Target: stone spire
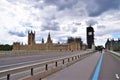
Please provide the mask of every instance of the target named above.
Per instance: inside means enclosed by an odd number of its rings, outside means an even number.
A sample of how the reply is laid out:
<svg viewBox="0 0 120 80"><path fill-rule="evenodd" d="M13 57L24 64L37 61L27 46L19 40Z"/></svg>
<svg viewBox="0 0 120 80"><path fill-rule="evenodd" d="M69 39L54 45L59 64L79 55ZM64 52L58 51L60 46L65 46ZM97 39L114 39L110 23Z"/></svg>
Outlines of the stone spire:
<svg viewBox="0 0 120 80"><path fill-rule="evenodd" d="M34 45L35 43L35 30L33 34L33 32L32 29L31 31L28 31L28 45Z"/></svg>
<svg viewBox="0 0 120 80"><path fill-rule="evenodd" d="M44 44L44 39L42 37L42 44Z"/></svg>
<svg viewBox="0 0 120 80"><path fill-rule="evenodd" d="M50 32L49 32L47 40L47 43L52 43L51 36L50 37Z"/></svg>

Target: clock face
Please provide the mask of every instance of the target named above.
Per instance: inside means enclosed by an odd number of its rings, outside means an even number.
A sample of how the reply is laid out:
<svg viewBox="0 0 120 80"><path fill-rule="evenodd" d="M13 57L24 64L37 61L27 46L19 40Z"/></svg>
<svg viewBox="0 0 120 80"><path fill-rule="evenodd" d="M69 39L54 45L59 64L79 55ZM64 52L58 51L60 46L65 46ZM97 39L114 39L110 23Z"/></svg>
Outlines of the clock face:
<svg viewBox="0 0 120 80"><path fill-rule="evenodd" d="M92 32L89 32L88 35L92 35Z"/></svg>

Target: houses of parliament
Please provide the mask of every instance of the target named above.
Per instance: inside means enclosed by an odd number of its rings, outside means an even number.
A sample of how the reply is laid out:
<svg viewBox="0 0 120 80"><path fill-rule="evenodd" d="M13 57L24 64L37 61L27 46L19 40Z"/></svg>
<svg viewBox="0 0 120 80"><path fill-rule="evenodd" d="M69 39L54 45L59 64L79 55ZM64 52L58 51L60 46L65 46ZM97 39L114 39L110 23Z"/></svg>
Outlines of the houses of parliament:
<svg viewBox="0 0 120 80"><path fill-rule="evenodd" d="M53 43L53 41L52 41L50 33L48 34L47 41L48 42L44 43L44 39L42 39L42 43L36 43L35 40L35 32L31 31L28 31L28 45L24 45L19 42L14 42L13 45L13 50L61 50L59 51L66 50L71 50L71 51L75 50L79 50L86 49L86 45L83 45L82 42L81 38L77 38L69 37L67 41L67 43L62 44L64 43L60 44L59 42L57 43Z"/></svg>

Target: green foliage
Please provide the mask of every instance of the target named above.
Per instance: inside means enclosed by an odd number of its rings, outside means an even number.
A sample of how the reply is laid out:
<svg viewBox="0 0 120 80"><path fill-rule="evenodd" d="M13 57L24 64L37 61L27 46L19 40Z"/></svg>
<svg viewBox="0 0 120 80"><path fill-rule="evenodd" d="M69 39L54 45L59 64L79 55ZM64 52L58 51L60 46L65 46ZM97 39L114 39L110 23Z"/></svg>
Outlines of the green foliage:
<svg viewBox="0 0 120 80"><path fill-rule="evenodd" d="M118 47L119 51L120 49L120 44Z"/></svg>
<svg viewBox="0 0 120 80"><path fill-rule="evenodd" d="M100 46L96 46L96 50L99 50L104 48L102 45Z"/></svg>
<svg viewBox="0 0 120 80"><path fill-rule="evenodd" d="M7 51L12 50L13 45L12 47L12 45L5 44L7 45L0 45L0 51Z"/></svg>

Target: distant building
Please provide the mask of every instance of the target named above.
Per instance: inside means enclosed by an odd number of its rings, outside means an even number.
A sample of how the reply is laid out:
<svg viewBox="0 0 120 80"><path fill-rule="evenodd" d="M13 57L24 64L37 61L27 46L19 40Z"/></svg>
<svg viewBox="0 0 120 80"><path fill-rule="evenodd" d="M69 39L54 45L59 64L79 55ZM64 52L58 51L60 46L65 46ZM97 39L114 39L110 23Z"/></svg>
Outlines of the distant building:
<svg viewBox="0 0 120 80"><path fill-rule="evenodd" d="M59 43L61 42L55 43L54 44L52 40L49 32L48 36L47 41L48 42L44 43L44 39L42 37L42 43L36 44L35 39L35 32L31 31L29 32L28 33L28 45L19 44L21 43L19 42L14 42L13 45L13 50L81 50L82 48L82 43L81 38L71 38L73 37L68 38L67 43L61 44ZM84 44L84 48L85 50L85 46Z"/></svg>
<svg viewBox="0 0 120 80"><path fill-rule="evenodd" d="M120 39L116 40L112 39L111 40L107 39L107 42L105 44L105 48L109 50L120 50Z"/></svg>
<svg viewBox="0 0 120 80"><path fill-rule="evenodd" d="M88 28L87 26L87 32L86 30L87 34L87 41L88 49L92 49L92 47L94 44L94 30L92 26L91 28L91 24Z"/></svg>

